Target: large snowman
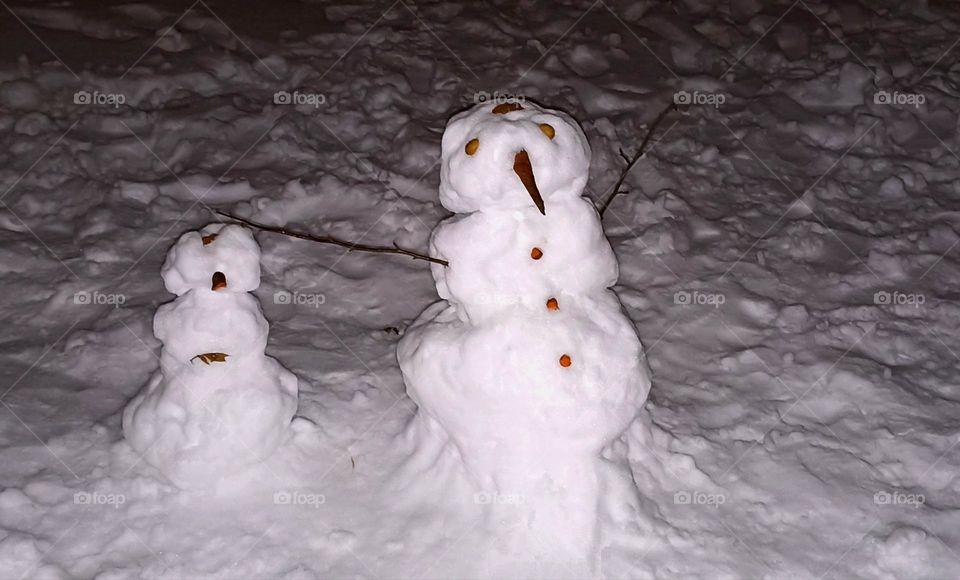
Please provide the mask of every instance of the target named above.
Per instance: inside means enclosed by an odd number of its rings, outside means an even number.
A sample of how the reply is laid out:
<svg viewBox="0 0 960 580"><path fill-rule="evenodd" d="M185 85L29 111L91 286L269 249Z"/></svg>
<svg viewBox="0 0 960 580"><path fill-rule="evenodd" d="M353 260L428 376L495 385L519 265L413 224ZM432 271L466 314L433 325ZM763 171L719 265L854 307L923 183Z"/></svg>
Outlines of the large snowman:
<svg viewBox="0 0 960 580"><path fill-rule="evenodd" d="M419 407L413 430L424 447L443 440L490 504L511 504L514 523L542 546L530 557L556 560L557 565L596 557L605 504L624 501L634 488L627 471L603 458L602 453L626 430L646 399L650 383L641 343L611 288L618 276L618 266L593 204L581 196L587 178L591 151L583 131L569 115L527 103L481 104L450 119L443 136L440 199L444 207L458 214L439 224L431 238L431 254L449 261L449 266L431 265L441 300L424 310L399 343L398 356L408 393Z"/></svg>
<svg viewBox="0 0 960 580"><path fill-rule="evenodd" d="M154 333L162 343L160 368L141 392L128 404L123 415L123 434L140 455L181 487L213 486L222 478L266 459L283 440L297 407L298 378L265 352L269 327L256 298L251 294L260 284L260 249L250 232L241 226L214 224L182 236L170 251L162 270L165 287L178 298L159 307L154 319Z"/></svg>

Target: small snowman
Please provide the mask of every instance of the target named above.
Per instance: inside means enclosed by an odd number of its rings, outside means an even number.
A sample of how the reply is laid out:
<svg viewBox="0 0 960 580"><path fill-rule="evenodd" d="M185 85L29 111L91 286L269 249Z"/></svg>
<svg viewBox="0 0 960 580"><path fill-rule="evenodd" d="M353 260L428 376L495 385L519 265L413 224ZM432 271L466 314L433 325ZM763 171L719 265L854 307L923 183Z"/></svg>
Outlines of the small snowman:
<svg viewBox="0 0 960 580"><path fill-rule="evenodd" d="M178 297L158 309L154 319L154 333L162 343L160 367L145 388L128 404L123 415L123 433L138 454L181 487L213 487L219 479L267 459L284 439L297 407L298 382L296 376L265 353L269 326L255 297L250 293L260 285L260 249L249 230L237 225L211 224L198 232L185 233L171 249L161 271L166 289Z"/></svg>
<svg viewBox="0 0 960 580"><path fill-rule="evenodd" d="M636 330L611 289L618 276L618 265L593 204L581 196L588 176L591 149L578 123L564 113L525 103L481 104L450 119L442 138L441 204L458 214L439 224L431 238L431 254L449 261L449 266L431 265L441 301L427 308L404 335L398 347L398 358L409 395L420 407L411 431L422 449L446 447L480 491L497 524L490 534L501 534L508 520L538 546L518 548L518 555L557 566L549 574L569 572L579 563L595 569L603 518L627 514L637 492L625 465L602 457L635 418L647 396L651 381Z"/></svg>

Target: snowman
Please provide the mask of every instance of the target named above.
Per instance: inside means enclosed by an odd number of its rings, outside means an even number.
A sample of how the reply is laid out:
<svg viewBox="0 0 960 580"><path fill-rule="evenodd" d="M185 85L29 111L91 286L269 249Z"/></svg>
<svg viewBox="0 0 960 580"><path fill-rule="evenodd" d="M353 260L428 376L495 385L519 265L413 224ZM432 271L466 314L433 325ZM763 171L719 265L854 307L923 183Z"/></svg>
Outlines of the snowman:
<svg viewBox="0 0 960 580"><path fill-rule="evenodd" d="M123 433L136 452L180 487L213 486L220 478L265 460L282 443L297 407L298 380L293 374L265 353L269 328L256 298L250 293L260 285L260 250L250 231L238 225L210 224L201 231L185 233L171 249L161 271L166 289L178 297L158 309L154 319L154 333L162 343L160 367L143 390L129 403L123 414Z"/></svg>
<svg viewBox="0 0 960 580"><path fill-rule="evenodd" d="M650 382L642 346L611 287L618 277L618 265L593 204L581 196L587 178L591 151L583 131L569 115L527 103L481 104L450 119L442 138L441 204L457 214L441 223L431 235L431 254L449 261L449 266L431 265L440 300L425 310L403 336L397 354L408 393L419 407L411 432L421 448L442 447L461 466L490 510L499 535L507 522L537 545L521 549L532 557L570 571L569 562L595 568L604 517L619 504L629 505L637 491L625 467L602 457L633 420L647 397Z"/></svg>

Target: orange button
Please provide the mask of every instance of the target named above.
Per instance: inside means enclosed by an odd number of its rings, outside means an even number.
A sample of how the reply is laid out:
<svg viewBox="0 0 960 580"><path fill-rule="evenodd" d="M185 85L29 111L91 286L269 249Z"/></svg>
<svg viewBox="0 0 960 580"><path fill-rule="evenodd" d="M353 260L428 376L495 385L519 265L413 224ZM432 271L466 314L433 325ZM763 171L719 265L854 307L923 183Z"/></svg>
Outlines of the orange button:
<svg viewBox="0 0 960 580"><path fill-rule="evenodd" d="M559 310L559 306L558 302L556 298L551 297L547 300L546 305L547 309L553 311Z"/></svg>
<svg viewBox="0 0 960 580"><path fill-rule="evenodd" d="M572 364L572 360L570 356L566 354L565 354L560 357L559 362L562 367L566 368L571 366Z"/></svg>
<svg viewBox="0 0 960 580"><path fill-rule="evenodd" d="M534 247L531 251L531 257L533 260L537 260L541 259L543 255L543 251L539 248L538 247Z"/></svg>

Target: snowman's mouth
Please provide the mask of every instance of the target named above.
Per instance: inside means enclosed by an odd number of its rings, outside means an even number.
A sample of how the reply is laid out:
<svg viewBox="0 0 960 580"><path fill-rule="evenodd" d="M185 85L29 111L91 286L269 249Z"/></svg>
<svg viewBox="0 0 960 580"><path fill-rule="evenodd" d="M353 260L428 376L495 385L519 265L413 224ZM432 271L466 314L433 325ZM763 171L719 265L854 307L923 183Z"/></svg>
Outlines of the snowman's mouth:
<svg viewBox="0 0 960 580"><path fill-rule="evenodd" d="M545 209L544 202L538 188L529 156L525 150L521 150L515 154L513 169L526 189L531 198L541 214L545 215Z"/></svg>

